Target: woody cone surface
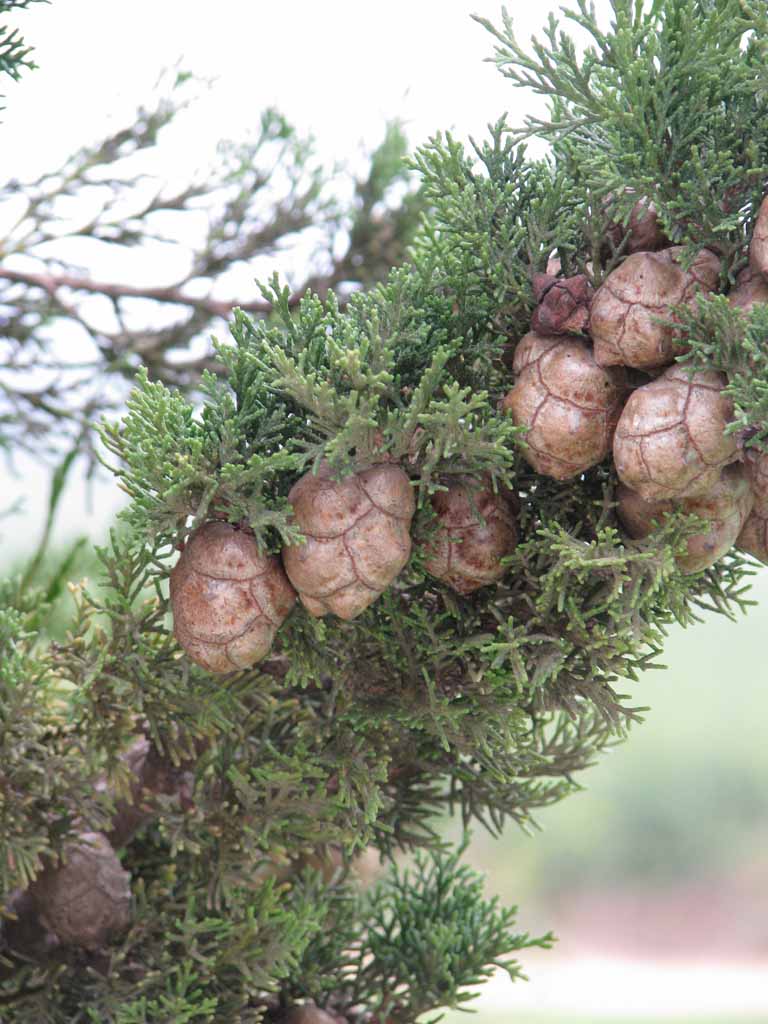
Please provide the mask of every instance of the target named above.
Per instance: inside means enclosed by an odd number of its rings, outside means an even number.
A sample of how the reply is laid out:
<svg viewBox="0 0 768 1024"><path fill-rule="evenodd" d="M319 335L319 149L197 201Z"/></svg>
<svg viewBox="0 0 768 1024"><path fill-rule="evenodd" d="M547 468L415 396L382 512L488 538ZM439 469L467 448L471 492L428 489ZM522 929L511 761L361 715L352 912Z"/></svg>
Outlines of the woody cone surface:
<svg viewBox="0 0 768 1024"><path fill-rule="evenodd" d="M579 340L528 333L520 342L515 353L514 368L517 378L515 385L502 402L502 409L511 414L515 423L526 428L524 455L537 472L562 480L568 479L599 463L608 454L624 396L624 372L620 369L606 369L597 365L588 346Z"/></svg>
<svg viewBox="0 0 768 1024"><path fill-rule="evenodd" d="M729 293L728 300L730 305L749 313L755 304L768 302L768 281L760 274L747 267L737 276L735 288Z"/></svg>
<svg viewBox="0 0 768 1024"><path fill-rule="evenodd" d="M64 851L66 863L46 868L29 889L43 924L65 944L92 950L98 949L112 936L125 929L130 924L130 875L122 867L111 845L102 833L84 833L77 841L70 844Z"/></svg>
<svg viewBox="0 0 768 1024"><path fill-rule="evenodd" d="M756 220L749 252L750 266L757 273L768 276L768 196L766 196L761 203Z"/></svg>
<svg viewBox="0 0 768 1024"><path fill-rule="evenodd" d="M708 250L702 250L688 272L684 271L677 261L683 250L678 246L658 252L644 252L631 255L607 277L595 294L590 310L590 332L593 338L595 361L602 366L622 365L640 369L649 369L668 365L681 350L675 346L674 325L657 322L657 318L672 319L672 305L691 304L698 292L711 292L717 285L720 269L720 259Z"/></svg>
<svg viewBox="0 0 768 1024"><path fill-rule="evenodd" d="M738 538L736 546L764 563L768 563L768 454L750 448L745 454L745 469L755 500L753 509Z"/></svg>
<svg viewBox="0 0 768 1024"><path fill-rule="evenodd" d="M724 434L733 412L732 403L721 393L727 382L724 375L714 371L702 371L691 374L682 365L669 367L658 379L637 389L628 400L619 420L614 441L614 459L617 472L622 482L647 500L689 497L705 493L717 484L722 467L737 458L737 443L734 436Z"/></svg>
<svg viewBox="0 0 768 1024"><path fill-rule="evenodd" d="M648 536L653 530L655 521L660 524L669 513L675 510L697 516L711 524L707 531L690 537L687 542L687 554L678 557L678 565L686 573L698 572L714 564L733 547L752 509L754 499L742 465L732 465L723 470L720 479L707 494L678 501L647 501L622 484L617 490L618 516L631 537L638 539Z"/></svg>
<svg viewBox="0 0 768 1024"><path fill-rule="evenodd" d="M445 491L437 492L431 501L438 518L436 534L430 541L428 557L424 567L429 574L441 580L463 596L502 578L504 571L501 561L516 548L518 536L512 509L506 500L487 486L480 488L471 479L463 478L451 483Z"/></svg>
<svg viewBox="0 0 768 1024"><path fill-rule="evenodd" d="M589 310L594 290L586 275L577 275L567 278L560 278L547 274L536 274L533 281L534 294L538 304L531 322L532 331L541 335L582 334L586 331L589 321Z"/></svg>
<svg viewBox="0 0 768 1024"><path fill-rule="evenodd" d="M627 254L663 249L671 244L664 232L658 217L658 212L654 203L642 197L633 205L627 224L613 223L608 230L608 236L614 250L624 243L623 251Z"/></svg>
<svg viewBox="0 0 768 1024"><path fill-rule="evenodd" d="M282 551L285 569L305 608L316 617L332 613L347 621L355 618L380 596L405 567L411 552L410 526L415 510L415 500L408 476L398 465L382 463L338 481L332 479L328 465L322 465L317 474L307 473L293 486L288 497L294 512L294 520L306 538L305 543L287 547Z"/></svg>
<svg viewBox="0 0 768 1024"><path fill-rule="evenodd" d="M277 557L262 555L252 535L223 522L209 522L193 533L171 574L170 593L176 638L193 661L212 672L221 673L247 668L264 658L271 648L275 634L295 603L296 596Z"/></svg>

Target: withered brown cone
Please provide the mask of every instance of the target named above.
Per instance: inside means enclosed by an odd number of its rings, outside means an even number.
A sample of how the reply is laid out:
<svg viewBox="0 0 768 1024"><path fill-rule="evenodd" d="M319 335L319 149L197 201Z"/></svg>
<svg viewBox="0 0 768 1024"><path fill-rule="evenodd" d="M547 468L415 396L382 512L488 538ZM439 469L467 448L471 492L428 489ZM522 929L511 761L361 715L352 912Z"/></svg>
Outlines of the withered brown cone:
<svg viewBox="0 0 768 1024"><path fill-rule="evenodd" d="M634 391L625 405L617 426L613 446L615 466L621 481L648 501L696 496L710 490L718 481L722 467L737 459L737 442L735 436L724 432L733 414L732 402L722 394L727 378L716 371L700 371L693 374L681 365L674 365L666 370L656 379Z"/></svg>
<svg viewBox="0 0 768 1024"><path fill-rule="evenodd" d="M434 493L431 502L438 518L436 532L430 540L428 557L425 562L425 571L447 584L460 594L465 595L500 579L505 573L500 561L512 552L517 545L518 535L512 508L507 500L488 486L478 487L477 483L469 478L459 478L449 484L446 490Z"/></svg>
<svg viewBox="0 0 768 1024"><path fill-rule="evenodd" d="M410 526L415 510L415 500L408 476L394 463L382 463L338 481L333 480L328 465L322 464L317 474L307 473L292 488L288 496L293 509L293 517L306 539L304 543L283 548L283 559L286 571L307 611L318 617L333 613L346 620L353 619L374 602L399 574L407 563L411 550Z"/></svg>
<svg viewBox="0 0 768 1024"><path fill-rule="evenodd" d="M750 266L755 272L768 276L768 196L766 196L761 203L755 223L749 252Z"/></svg>
<svg viewBox="0 0 768 1024"><path fill-rule="evenodd" d="M502 410L511 414L516 425L527 427L524 455L537 472L562 480L568 479L599 463L608 454L624 396L624 372L617 368L605 369L597 365L588 346L582 341L529 333L520 342L515 353L514 368L517 378L515 385L502 402Z"/></svg>
<svg viewBox="0 0 768 1024"><path fill-rule="evenodd" d="M728 296L730 305L748 313L756 303L768 303L768 281L761 275L746 267L737 277L735 286Z"/></svg>
<svg viewBox="0 0 768 1024"><path fill-rule="evenodd" d="M657 253L645 252L631 255L617 268L611 272L596 292L590 308L589 328L594 344L595 361L602 366L622 365L639 369L666 366L685 349L675 344L675 328L673 324L660 323L656 318L672 319L671 306L694 302L696 293L713 291L719 279L720 259L708 249L701 250L690 270L684 271L677 261L683 250L678 246Z"/></svg>
<svg viewBox="0 0 768 1024"><path fill-rule="evenodd" d="M271 648L275 634L295 603L296 596L285 575L279 558L262 554L253 536L224 522L208 522L192 534L170 577L170 594L175 636L191 659L211 672L222 673L247 668L264 658Z"/></svg>
<svg viewBox="0 0 768 1024"><path fill-rule="evenodd" d="M763 512L755 508L746 521L742 530L737 539L736 546L739 550L746 552L762 562L768 564L768 510Z"/></svg>
<svg viewBox="0 0 768 1024"><path fill-rule="evenodd" d="M123 869L111 845L102 833L84 833L64 849L65 864L45 868L28 890L43 924L64 944L95 950L105 944L110 937L125 929L130 923L131 894L129 873Z"/></svg>
<svg viewBox="0 0 768 1024"><path fill-rule="evenodd" d="M543 335L582 334L586 331L589 321L589 309L594 290L588 278L582 274L566 278L554 277L548 274L535 274L533 282L534 295L538 304L532 318L531 327L534 332Z"/></svg>
<svg viewBox="0 0 768 1024"><path fill-rule="evenodd" d="M687 542L687 554L678 557L678 563L683 572L692 573L700 571L714 564L733 547L753 507L754 500L742 465L732 465L725 468L715 486L705 494L676 502L668 500L647 502L635 492L620 483L617 490L618 516L630 536L637 539L646 537L653 531L655 521L660 524L669 513L676 510L697 516L711 524L707 531L690 537Z"/></svg>
<svg viewBox="0 0 768 1024"><path fill-rule="evenodd" d="M672 244L665 234L659 220L657 208L652 201L642 198L637 201L632 208L627 225L615 223L608 228L608 237L614 250L619 247L628 233L628 237L623 252L630 254L654 251L668 247Z"/></svg>

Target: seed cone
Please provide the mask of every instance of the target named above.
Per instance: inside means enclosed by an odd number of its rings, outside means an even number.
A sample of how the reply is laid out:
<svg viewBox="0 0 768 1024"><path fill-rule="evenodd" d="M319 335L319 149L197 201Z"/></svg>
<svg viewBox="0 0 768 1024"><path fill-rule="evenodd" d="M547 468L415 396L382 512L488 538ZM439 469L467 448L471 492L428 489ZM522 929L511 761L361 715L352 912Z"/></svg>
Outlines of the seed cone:
<svg viewBox="0 0 768 1024"><path fill-rule="evenodd" d="M732 306L741 309L745 312L749 312L755 304L768 302L768 281L761 275L755 272L750 268L746 268L737 276L736 285L728 296L729 302Z"/></svg>
<svg viewBox="0 0 768 1024"><path fill-rule="evenodd" d="M670 512L677 510L702 518L710 524L709 529L688 539L686 555L678 556L678 564L684 573L695 573L711 566L732 548L750 514L754 500L743 467L739 465L733 465L725 468L716 484L707 494L675 502L669 500L647 501L621 483L617 489L618 516L629 535L636 539L644 538L654 530L654 522L661 524Z"/></svg>
<svg viewBox="0 0 768 1024"><path fill-rule="evenodd" d="M614 250L619 247L627 234L628 236L624 250L627 254L655 251L672 245L664 232L659 220L657 208L653 202L645 198L641 198L633 205L627 224L613 223L608 230L608 237Z"/></svg>
<svg viewBox="0 0 768 1024"><path fill-rule="evenodd" d="M42 922L64 944L94 950L104 945L110 937L129 926L131 897L129 872L124 871L111 845L102 833L84 833L64 849L65 864L47 867L30 886L29 892Z"/></svg>
<svg viewBox="0 0 768 1024"><path fill-rule="evenodd" d="M415 502L408 476L394 463L382 463L338 481L332 480L328 465L322 465L317 474L307 473L293 486L288 496L293 508L294 520L306 538L304 543L287 547L282 551L285 569L307 611L318 617L333 613L346 620L353 619L378 598L405 567L411 552L410 526L415 510Z"/></svg>
<svg viewBox="0 0 768 1024"><path fill-rule="evenodd" d="M714 371L702 371L691 374L683 366L675 365L664 371L659 378L637 389L628 400L619 420L613 445L615 466L621 481L648 501L689 497L706 493L717 483L722 467L737 458L737 443L734 436L724 434L733 413L732 402L721 394L727 380L724 375Z"/></svg>
<svg viewBox="0 0 768 1024"><path fill-rule="evenodd" d="M247 668L264 658L270 650L277 630L289 613L296 599L278 558L261 554L254 538L246 532L223 522L209 522L193 533L171 574L170 591L175 636L192 660L213 673L222 673Z"/></svg>
<svg viewBox="0 0 768 1024"><path fill-rule="evenodd" d="M764 563L768 564L768 512L764 513L754 509L746 521L742 530L737 539L736 545L738 549L747 553Z"/></svg>
<svg viewBox="0 0 768 1024"><path fill-rule="evenodd" d="M516 425L527 427L525 457L538 472L562 480L568 479L599 463L608 454L625 391L625 376L621 369L605 369L597 365L588 346L581 341L528 333L520 342L515 353L514 368L517 378L515 385L502 402L502 410L511 414Z"/></svg>
<svg viewBox="0 0 768 1024"><path fill-rule="evenodd" d="M761 203L755 223L749 254L751 268L757 273L768 276L768 196L766 196Z"/></svg>
<svg viewBox="0 0 768 1024"><path fill-rule="evenodd" d="M533 315L531 326L534 332L543 335L582 334L586 331L589 320L589 309L594 290L588 278L584 274L566 278L554 277L548 274L536 274L533 282L534 292L538 305Z"/></svg>
<svg viewBox="0 0 768 1024"><path fill-rule="evenodd" d="M430 540L428 557L425 562L425 571L447 584L460 594L465 595L502 578L504 571L501 561L516 548L518 537L513 512L509 502L486 486L480 487L470 478L463 477L450 483L445 491L436 492L431 501L438 518L437 532Z"/></svg>
<svg viewBox="0 0 768 1024"><path fill-rule="evenodd" d="M744 459L745 470L756 501L756 508L768 514L768 454L755 448L750 448L745 452Z"/></svg>
<svg viewBox="0 0 768 1024"><path fill-rule="evenodd" d="M673 324L658 322L658 318L672 319L672 305L693 303L696 293L713 291L719 279L720 260L713 252L703 249L689 271L684 271L677 261L683 250L677 246L655 253L644 252L631 255L607 277L595 294L590 309L589 329L594 343L595 361L602 366L622 365L639 369L648 369L667 365L685 349L675 345L675 329Z"/></svg>
<svg viewBox="0 0 768 1024"><path fill-rule="evenodd" d="M737 540L737 547L763 562L768 563L768 454L755 449L748 449L745 454L744 466L755 500L754 507Z"/></svg>

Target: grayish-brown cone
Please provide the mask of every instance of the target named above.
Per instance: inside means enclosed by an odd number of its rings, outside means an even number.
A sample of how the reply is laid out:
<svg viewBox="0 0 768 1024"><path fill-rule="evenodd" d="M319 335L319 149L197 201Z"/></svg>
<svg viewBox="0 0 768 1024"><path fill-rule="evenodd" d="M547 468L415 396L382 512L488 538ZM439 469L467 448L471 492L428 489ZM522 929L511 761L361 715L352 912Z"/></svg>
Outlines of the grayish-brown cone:
<svg viewBox="0 0 768 1024"><path fill-rule="evenodd" d="M756 303L768 303L768 281L761 275L755 272L750 268L745 268L737 277L736 284L728 297L730 305L748 313Z"/></svg>
<svg viewBox="0 0 768 1024"><path fill-rule="evenodd" d="M130 924L131 894L129 873L123 869L111 845L102 833L84 833L64 849L65 864L47 867L29 888L28 893L34 904L42 924L53 932L63 944L96 950Z"/></svg>
<svg viewBox="0 0 768 1024"><path fill-rule="evenodd" d="M396 464L382 463L338 481L334 480L327 465L321 465L317 474L308 473L293 485L288 497L293 509L293 518L306 538L305 543L283 548L283 560L288 576L309 613L318 617L332 613L347 621L355 618L380 596L405 567L411 552L410 526L415 510L415 500L408 476Z"/></svg>
<svg viewBox="0 0 768 1024"><path fill-rule="evenodd" d="M678 261L683 248L673 247L659 252L644 252L631 255L607 277L595 294L591 304L589 327L594 344L595 361L602 366L622 365L639 369L652 369L670 364L685 349L675 344L675 328L673 324L659 322L657 318L672 319L672 305L692 304L697 293L714 291L719 278L721 260L709 250L702 250L689 270L684 272Z"/></svg>
<svg viewBox="0 0 768 1024"><path fill-rule="evenodd" d="M623 485L617 488L618 515L628 534L635 539L644 538L652 532L655 520L660 524L669 513L676 510L697 516L711 524L708 530L690 537L687 542L687 554L678 557L678 564L685 573L698 572L714 564L733 547L752 509L754 499L742 465L733 465L725 468L716 484L707 494L678 501L646 501L635 492Z"/></svg>
<svg viewBox="0 0 768 1024"><path fill-rule="evenodd" d="M580 340L529 333L520 342L516 349L513 368L517 378L514 386L502 402L502 410L511 414L515 423L526 428L524 455L537 472L562 480L571 478L602 461L610 451L613 434L625 394L625 377L622 369L606 369L597 365L588 346Z"/></svg>
<svg viewBox="0 0 768 1024"><path fill-rule="evenodd" d="M745 454L745 468L755 500L754 508L738 538L736 546L764 563L768 563L768 453L763 453L755 449L748 449Z"/></svg>
<svg viewBox="0 0 768 1024"><path fill-rule="evenodd" d="M424 564L426 571L447 584L460 594L465 595L502 578L504 571L501 561L516 548L518 537L513 511L510 503L488 486L480 487L471 478L460 478L450 483L445 491L436 492L432 498L432 504L438 518L438 525L429 545L428 556Z"/></svg>
<svg viewBox="0 0 768 1024"><path fill-rule="evenodd" d="M628 235L623 251L628 254L663 249L671 244L660 223L657 208L653 202L645 198L641 198L632 207L627 225L613 223L608 230L608 236L613 248L617 248L624 242L624 238Z"/></svg>
<svg viewBox="0 0 768 1024"><path fill-rule="evenodd" d="M749 252L750 266L756 272L768 277L768 196L766 196L761 203L755 223Z"/></svg>
<svg viewBox="0 0 768 1024"><path fill-rule="evenodd" d="M692 374L681 365L674 365L663 372L659 378L637 389L627 401L617 426L613 445L615 466L621 481L648 501L689 497L705 493L717 484L722 467L737 459L737 442L734 435L724 433L733 415L732 403L721 393L727 382L724 375L714 371L702 371Z"/></svg>
<svg viewBox="0 0 768 1024"><path fill-rule="evenodd" d="M207 523L192 534L170 576L170 594L175 636L191 659L211 672L222 673L247 668L264 658L271 649L275 634L295 603L296 595L286 577L279 558L261 554L253 536L226 523L216 521Z"/></svg>

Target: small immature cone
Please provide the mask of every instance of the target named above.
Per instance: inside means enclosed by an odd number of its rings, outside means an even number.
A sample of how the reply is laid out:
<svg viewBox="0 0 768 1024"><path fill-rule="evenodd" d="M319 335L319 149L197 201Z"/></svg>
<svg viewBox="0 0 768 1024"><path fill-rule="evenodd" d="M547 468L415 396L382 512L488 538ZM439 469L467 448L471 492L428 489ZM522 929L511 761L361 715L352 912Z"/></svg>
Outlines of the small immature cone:
<svg viewBox="0 0 768 1024"><path fill-rule="evenodd" d="M102 833L85 833L64 849L65 864L47 867L32 884L28 891L41 921L63 944L95 950L102 946L114 935L128 927L131 917L130 875L122 867L111 845Z"/></svg>
<svg viewBox="0 0 768 1024"><path fill-rule="evenodd" d="M430 540L428 557L425 563L426 572L447 584L460 594L465 595L500 579L505 574L501 561L516 548L518 537L513 511L508 502L499 494L494 493L489 486L479 487L471 478L460 478L450 483L447 489L433 494L432 504L438 518L438 524L434 535Z"/></svg>
<svg viewBox="0 0 768 1024"><path fill-rule="evenodd" d="M285 575L279 558L261 554L255 540L251 535L224 522L208 522L193 533L170 576L170 593L176 638L192 660L213 673L223 673L247 668L264 658L271 648L275 634L295 603L296 596Z"/></svg>
<svg viewBox="0 0 768 1024"><path fill-rule="evenodd" d="M634 391L625 405L617 426L613 446L615 466L621 481L648 501L688 497L704 494L717 483L722 467L737 459L737 442L734 435L724 433L733 413L732 403L721 393L727 382L723 374L713 371L700 371L692 374L680 364L666 370L656 379Z"/></svg>
<svg viewBox="0 0 768 1024"><path fill-rule="evenodd" d="M700 571L714 564L733 547L752 509L754 499L741 464L725 467L715 486L704 495L685 499L678 502L666 500L648 502L626 486L620 484L617 490L618 516L630 536L637 539L647 537L654 529L654 521L660 524L670 512L677 510L700 517L711 525L707 531L690 537L687 542L687 554L678 557L678 563L683 572L692 573Z"/></svg>
<svg viewBox="0 0 768 1024"><path fill-rule="evenodd" d="M768 277L768 196L766 196L761 203L755 223L749 253L750 265L753 270Z"/></svg>
<svg viewBox="0 0 768 1024"><path fill-rule="evenodd" d="M399 574L407 563L411 550L410 526L415 510L415 500L408 476L394 463L382 463L338 481L332 479L329 467L323 464L317 474L307 473L292 487L288 497L293 509L293 520L306 538L305 542L282 549L285 569L303 604L311 615L318 617L333 613L345 620L352 620L374 602Z"/></svg>
<svg viewBox="0 0 768 1024"><path fill-rule="evenodd" d="M768 281L761 275L755 272L750 268L745 268L737 277L736 284L728 297L730 305L747 313L758 303L768 303Z"/></svg>
<svg viewBox="0 0 768 1024"><path fill-rule="evenodd" d="M541 335L582 334L586 332L589 320L589 309L594 290L588 278L584 275L577 275L567 278L554 277L548 274L536 274L533 281L534 295L538 304L532 319L531 326L533 331Z"/></svg>
<svg viewBox="0 0 768 1024"><path fill-rule="evenodd" d="M614 249L619 247L628 233L629 236L623 251L628 254L654 251L668 247L671 243L661 227L656 206L652 201L642 198L637 201L632 208L627 225L615 223L608 228L608 237Z"/></svg>
<svg viewBox="0 0 768 1024"><path fill-rule="evenodd" d="M675 344L675 329L673 325L658 322L657 318L672 319L671 306L693 303L698 292L713 292L719 279L720 259L709 250L703 249L689 271L684 271L678 262L682 247L673 247L657 253L644 252L631 255L609 275L598 289L591 304L589 329L593 339L595 359L601 366L622 365L639 369L650 369L667 365L685 349Z"/></svg>
<svg viewBox="0 0 768 1024"><path fill-rule="evenodd" d="M571 478L602 461L609 452L625 391L623 370L602 368L596 364L588 346L582 341L529 333L520 342L515 353L514 368L517 378L514 386L502 402L502 410L511 414L515 423L526 428L524 456L537 472L562 480Z"/></svg>

